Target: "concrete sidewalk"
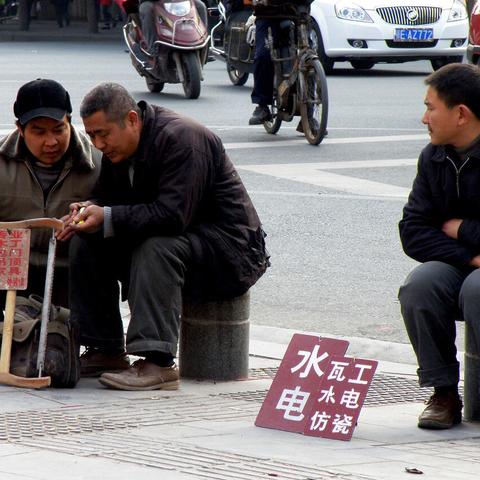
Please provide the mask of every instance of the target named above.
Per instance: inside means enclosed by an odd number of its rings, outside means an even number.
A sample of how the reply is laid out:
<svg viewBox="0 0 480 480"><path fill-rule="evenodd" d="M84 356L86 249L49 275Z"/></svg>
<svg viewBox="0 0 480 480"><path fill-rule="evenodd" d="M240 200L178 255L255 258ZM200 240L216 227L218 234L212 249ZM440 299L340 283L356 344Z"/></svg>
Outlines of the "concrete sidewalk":
<svg viewBox="0 0 480 480"><path fill-rule="evenodd" d="M251 480L272 478L298 480L329 479L406 479L409 475L405 469L414 468L424 473L427 478L459 480L477 480L480 473L480 424L466 423L447 431L419 430L415 421L431 391L417 387L414 360L409 346L351 338L348 354L381 360L351 442L344 442L255 427L254 422L262 402L293 332L269 327L252 326L251 336L250 377L245 381L218 382L183 380L179 391L125 392L104 389L95 379L82 379L76 389L32 391L3 386L0 391L0 480L20 479L65 480L95 479L190 480L200 479L233 480Z"/></svg>
<svg viewBox="0 0 480 480"><path fill-rule="evenodd" d="M0 23L0 42L19 41L27 42L40 41L44 41L67 42L71 41L82 42L123 42L122 24L117 24L116 27L108 30L99 29L98 33L89 33L87 22L77 21L73 20L68 27L59 28L55 21L32 20L29 31L18 31L18 21L11 20L4 23Z"/></svg>

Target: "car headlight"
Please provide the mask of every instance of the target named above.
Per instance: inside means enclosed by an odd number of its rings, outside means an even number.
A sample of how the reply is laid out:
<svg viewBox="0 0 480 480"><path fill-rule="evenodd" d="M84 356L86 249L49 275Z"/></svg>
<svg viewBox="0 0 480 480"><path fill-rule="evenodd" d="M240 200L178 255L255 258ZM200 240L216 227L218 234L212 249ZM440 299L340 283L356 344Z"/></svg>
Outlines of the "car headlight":
<svg viewBox="0 0 480 480"><path fill-rule="evenodd" d="M458 0L455 0L452 6L448 20L448 22L464 20L467 18L468 14L465 6L464 3Z"/></svg>
<svg viewBox="0 0 480 480"><path fill-rule="evenodd" d="M180 2L171 2L165 3L163 4L166 11L173 15L178 16L183 16L187 15L190 11L191 7L191 5L190 1L182 1Z"/></svg>
<svg viewBox="0 0 480 480"><path fill-rule="evenodd" d="M337 17L341 19L362 22L374 23L365 10L359 6L353 3L349 2L340 2L335 5L335 10Z"/></svg>

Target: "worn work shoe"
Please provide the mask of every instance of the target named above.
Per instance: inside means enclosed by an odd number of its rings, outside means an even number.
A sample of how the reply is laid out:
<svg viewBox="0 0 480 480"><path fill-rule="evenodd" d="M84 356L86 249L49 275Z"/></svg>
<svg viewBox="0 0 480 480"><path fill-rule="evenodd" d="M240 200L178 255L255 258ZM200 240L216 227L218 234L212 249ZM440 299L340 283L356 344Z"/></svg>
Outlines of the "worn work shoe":
<svg viewBox="0 0 480 480"><path fill-rule="evenodd" d="M128 370L118 373L104 373L99 379L100 383L105 386L113 389L134 391L141 390L177 390L179 386L179 373L178 368L175 364L169 367L161 367L151 362L142 359L135 361Z"/></svg>
<svg viewBox="0 0 480 480"><path fill-rule="evenodd" d="M250 119L249 120L249 125L260 125L267 121L271 119L271 113L269 107L266 105L258 105L255 109Z"/></svg>
<svg viewBox="0 0 480 480"><path fill-rule="evenodd" d="M447 429L457 424L461 423L462 417L462 402L459 396L456 392L451 392L444 394L434 393L426 403L426 408L419 417L418 426L420 428L431 429Z"/></svg>
<svg viewBox="0 0 480 480"><path fill-rule="evenodd" d="M96 349L87 349L80 357L81 371L81 377L97 377L106 372L117 372L126 370L130 368L130 364L129 359L125 352L115 353L111 353Z"/></svg>

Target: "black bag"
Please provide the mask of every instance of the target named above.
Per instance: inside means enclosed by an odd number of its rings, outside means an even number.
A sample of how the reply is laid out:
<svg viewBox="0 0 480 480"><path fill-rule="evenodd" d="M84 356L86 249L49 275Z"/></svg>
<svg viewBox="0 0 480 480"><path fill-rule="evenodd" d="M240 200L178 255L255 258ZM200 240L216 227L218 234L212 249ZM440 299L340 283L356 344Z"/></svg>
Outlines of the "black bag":
<svg viewBox="0 0 480 480"><path fill-rule="evenodd" d="M51 387L62 388L74 388L80 377L79 344L79 335L78 328L71 324L69 317L69 310L61 307L52 306L47 332L47 342L44 366L41 376L51 376ZM17 295L13 333L10 368L10 373L24 377L38 377L38 371L36 367L41 324L42 297L31 295L28 299ZM3 331L3 322L0 322L0 339Z"/></svg>

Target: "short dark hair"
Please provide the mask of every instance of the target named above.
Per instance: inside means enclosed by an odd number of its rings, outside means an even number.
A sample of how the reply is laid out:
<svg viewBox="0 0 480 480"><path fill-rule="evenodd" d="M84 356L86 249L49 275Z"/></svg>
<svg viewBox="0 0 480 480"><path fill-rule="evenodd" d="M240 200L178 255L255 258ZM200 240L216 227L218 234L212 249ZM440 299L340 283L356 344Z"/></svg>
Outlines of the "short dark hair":
<svg viewBox="0 0 480 480"><path fill-rule="evenodd" d="M124 120L129 111L134 110L140 115L141 111L134 99L124 87L115 83L102 83L93 88L84 98L80 107L80 116L84 118L88 117L99 111L104 111L108 121L118 123L123 125Z"/></svg>
<svg viewBox="0 0 480 480"><path fill-rule="evenodd" d="M480 120L480 68L474 65L457 63L452 63L442 67L428 76L425 80L425 84L435 89L440 99L450 108L462 104L466 105L474 114Z"/></svg>

